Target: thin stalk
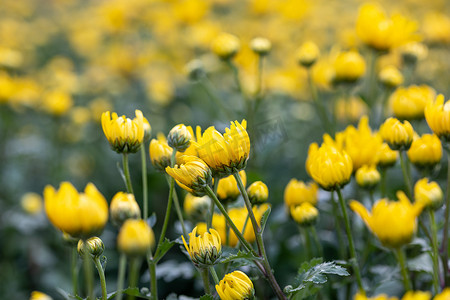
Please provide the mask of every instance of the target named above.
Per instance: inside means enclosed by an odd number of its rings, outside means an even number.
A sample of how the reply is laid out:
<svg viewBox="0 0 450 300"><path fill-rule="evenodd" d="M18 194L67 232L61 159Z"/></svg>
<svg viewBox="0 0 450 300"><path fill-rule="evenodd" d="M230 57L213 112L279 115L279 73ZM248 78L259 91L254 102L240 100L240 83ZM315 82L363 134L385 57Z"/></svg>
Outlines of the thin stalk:
<svg viewBox="0 0 450 300"><path fill-rule="evenodd" d="M99 276L101 285L102 295L102 300L107 300L107 293L105 276L103 268L101 264L100 259L97 255L93 259L95 265L98 271Z"/></svg>
<svg viewBox="0 0 450 300"><path fill-rule="evenodd" d="M287 299L280 287L274 276L267 257L263 241L261 228L256 220L255 215L254 217L252 206L245 188L241 179L238 172L235 172L233 175L237 182L240 192L244 199L244 202L248 211L253 227L254 233L255 231L256 240L259 252L263 259L262 263L266 272L266 277L271 285L273 290L279 299Z"/></svg>
<svg viewBox="0 0 450 300"><path fill-rule="evenodd" d="M370 189L369 192L369 197L372 205L373 205L375 201L374 198L374 189Z"/></svg>
<svg viewBox="0 0 450 300"><path fill-rule="evenodd" d="M76 296L78 295L78 255L77 248L75 245L71 250L71 267L72 281L73 295Z"/></svg>
<svg viewBox="0 0 450 300"><path fill-rule="evenodd" d="M208 269L204 268L206 269L201 269L200 271L203 281L204 286L205 294L207 294L211 295L211 290L209 280L209 276Z"/></svg>
<svg viewBox="0 0 450 300"><path fill-rule="evenodd" d="M336 190L338 196L341 209L344 220L350 252L353 268L356 276L358 287L360 292L364 293L364 288L363 288L361 276L355 248L349 220L345 203L340 189L338 187Z"/></svg>
<svg viewBox="0 0 450 300"><path fill-rule="evenodd" d="M141 145L141 157L142 175L143 195L143 218L145 221L148 217L148 189L147 170L146 155L145 146L143 142Z"/></svg>
<svg viewBox="0 0 450 300"><path fill-rule="evenodd" d="M323 257L323 251L322 246L319 239L315 226L310 226L311 232L312 233L314 242L320 257Z"/></svg>
<svg viewBox="0 0 450 300"><path fill-rule="evenodd" d="M332 136L334 136L334 131L333 127L330 123L325 108L319 98L318 93L313 81L312 74L310 68L308 68L308 82L310 89L311 95L314 102L317 113L321 121L323 127L326 132Z"/></svg>
<svg viewBox="0 0 450 300"><path fill-rule="evenodd" d="M123 153L123 169L126 181L127 192L133 194L134 194L132 186L130 174L129 169L128 155L127 153Z"/></svg>
<svg viewBox="0 0 450 300"><path fill-rule="evenodd" d="M400 265L401 273L405 290L408 291L412 290L411 282L410 281L406 264L406 257L404 252L402 248L398 248L394 250L395 252Z"/></svg>
<svg viewBox="0 0 450 300"><path fill-rule="evenodd" d="M205 76L198 82L208 96L225 114L228 120L229 119L233 119L233 115L232 113L227 106L225 106L222 100L217 96L215 91L211 83L208 78Z"/></svg>
<svg viewBox="0 0 450 300"><path fill-rule="evenodd" d="M438 250L437 231L437 227L435 219L434 211L432 209L428 209L429 213L431 229L432 237L432 246L433 254L432 252L433 268L433 284L435 292L435 295L439 293L440 280L439 279L439 257Z"/></svg>
<svg viewBox="0 0 450 300"><path fill-rule="evenodd" d="M444 286L450 286L450 281L448 263L448 249L449 229L450 207L450 153L448 149L444 147L447 153L448 166L447 167L447 189L446 194L445 207L443 233L443 237L440 252L443 267L444 281Z"/></svg>
<svg viewBox="0 0 450 300"><path fill-rule="evenodd" d="M206 219L207 229L208 229L212 227L212 220L214 215L215 203L214 201L209 204L211 205L210 207L209 214L207 220ZM216 196L217 194L218 184L220 179L218 176L214 176L213 192Z"/></svg>
<svg viewBox="0 0 450 300"><path fill-rule="evenodd" d="M126 265L127 261L126 255L123 252L120 256L119 261L118 277L117 284L117 297L116 295L117 300L122 300L123 293L122 292L124 284L125 274Z"/></svg>
<svg viewBox="0 0 450 300"><path fill-rule="evenodd" d="M178 218L181 224L184 237L185 237L187 240L188 236L184 222L184 220L182 212L176 191L175 192L174 180L171 176L170 179L168 177L168 183L170 180L170 188L174 190L172 192L173 196L173 200ZM173 151L171 157L171 167L175 166L176 154L176 149L173 149Z"/></svg>
<svg viewBox="0 0 450 300"><path fill-rule="evenodd" d="M341 216L338 210L338 206L335 200L334 196L334 192L332 190L331 195L331 200L333 212L333 214L336 218L335 219L335 223L336 231L339 247L339 256L341 259L345 259L346 255L345 247L344 242L340 219L341 221Z"/></svg>
<svg viewBox="0 0 450 300"><path fill-rule="evenodd" d="M209 269L210 272L216 285L220 284L219 283L219 280L216 272L214 268L214 266L210 266Z"/></svg>
<svg viewBox="0 0 450 300"><path fill-rule="evenodd" d="M156 269L156 263L153 259L152 252L150 251L152 250L148 251L148 258L147 260L149 269L150 277L150 281L151 299L153 300L157 300L158 298L157 286Z"/></svg>
<svg viewBox="0 0 450 300"><path fill-rule="evenodd" d="M94 293L93 286L94 282L93 273L90 255L88 251L85 245L83 261L83 266L85 274L86 287L87 291L87 299L95 300Z"/></svg>
<svg viewBox="0 0 450 300"><path fill-rule="evenodd" d="M230 236L229 227L227 222L225 219L225 225L226 241L226 246L229 246L230 242ZM228 203L225 203L224 206L225 209L228 214Z"/></svg>
<svg viewBox="0 0 450 300"><path fill-rule="evenodd" d="M382 167L380 171L381 171L380 173L381 177L380 184L381 198L385 198L386 196L386 174L387 168Z"/></svg>
<svg viewBox="0 0 450 300"><path fill-rule="evenodd" d="M299 227L301 235L303 235L304 239L304 245L306 252L306 259L309 260L312 258L312 253L310 237L309 238L308 230L300 226Z"/></svg>
<svg viewBox="0 0 450 300"><path fill-rule="evenodd" d="M406 151L402 150L400 152L400 158L402 171L405 183L407 190L407 192L409 199L412 199L413 193L412 185L410 177L408 171L406 153Z"/></svg>
<svg viewBox="0 0 450 300"><path fill-rule="evenodd" d="M243 91L241 83L239 77L239 70L235 64L233 63L231 59L227 59L226 62L226 63L231 70L232 71L234 80L239 93L245 98L245 96L243 93Z"/></svg>
<svg viewBox="0 0 450 300"><path fill-rule="evenodd" d="M376 50L371 50L369 65L370 68L369 71L368 83L367 96L371 98L369 98L369 107L373 107L377 98L376 91L376 82L377 84L376 75L376 68L377 54Z"/></svg>
<svg viewBox="0 0 450 300"><path fill-rule="evenodd" d="M260 55L258 56L257 77L257 86L255 95L256 95L255 103L253 111L255 115L257 111L263 97L262 93L263 89L263 78L264 60L264 56Z"/></svg>
<svg viewBox="0 0 450 300"><path fill-rule="evenodd" d="M129 274L129 287L135 288L133 287L138 287L138 283L139 273L141 262L141 258L139 257L134 257L130 259ZM128 300L132 300L136 298L134 297L136 296L130 295L128 296Z"/></svg>
<svg viewBox="0 0 450 300"><path fill-rule="evenodd" d="M167 205L165 217L162 230L161 233L156 250L155 255L155 257L157 257L159 253L161 244L163 243L167 229L170 217L171 210L172 208L173 196L174 184L174 180L171 180L169 191L168 203Z"/></svg>

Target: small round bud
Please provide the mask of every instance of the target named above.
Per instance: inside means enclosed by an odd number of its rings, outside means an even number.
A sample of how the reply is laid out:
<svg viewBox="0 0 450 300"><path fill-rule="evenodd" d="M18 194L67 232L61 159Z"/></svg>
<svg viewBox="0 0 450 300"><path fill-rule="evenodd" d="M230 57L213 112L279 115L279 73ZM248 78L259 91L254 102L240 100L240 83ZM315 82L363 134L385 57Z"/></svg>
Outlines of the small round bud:
<svg viewBox="0 0 450 300"><path fill-rule="evenodd" d="M197 59L193 59L195 60L191 60L186 66L186 70L188 74L189 79L194 80L198 80L205 76L205 71L204 66L201 60Z"/></svg>
<svg viewBox="0 0 450 300"><path fill-rule="evenodd" d="M443 193L440 187L437 183L433 181L429 183L427 178L423 178L416 183L414 187L415 202L422 203L425 208L429 207L434 210L438 209L442 206L443 202Z"/></svg>
<svg viewBox="0 0 450 300"><path fill-rule="evenodd" d="M442 148L440 139L436 135L432 134L425 134L420 137L416 137L413 141L410 148L407 152L408 157L412 164L413 164L420 169L431 170L441 161L442 155Z"/></svg>
<svg viewBox="0 0 450 300"><path fill-rule="evenodd" d="M382 69L379 74L379 81L387 87L393 88L398 86L403 83L404 79L404 78L401 72L394 66L387 66Z"/></svg>
<svg viewBox="0 0 450 300"><path fill-rule="evenodd" d="M104 244L100 238L96 237L92 237L84 241L80 239L78 243L77 249L79 254L83 259L85 257L86 253L90 255L95 258L100 256L103 252L105 247Z"/></svg>
<svg viewBox="0 0 450 300"><path fill-rule="evenodd" d="M217 191L217 196L221 203L229 203L233 202L237 199L240 194L240 192L235 178L232 174L228 176L219 180ZM243 170L239 172L239 175L242 181L244 186L246 185L247 181L246 172Z"/></svg>
<svg viewBox="0 0 450 300"><path fill-rule="evenodd" d="M373 189L378 183L380 180L380 174L377 170L375 165L370 166L366 165L364 165L357 170L355 175L358 185L369 190Z"/></svg>
<svg viewBox="0 0 450 300"><path fill-rule="evenodd" d="M24 211L29 214L31 215L35 215L41 212L42 211L43 203L42 197L39 194L35 193L27 193L22 196L21 203L21 205Z"/></svg>
<svg viewBox="0 0 450 300"><path fill-rule="evenodd" d="M120 252L124 253L129 256L144 256L152 248L155 243L155 239L153 231L149 225L143 220L128 219L124 223L120 230L117 240Z"/></svg>
<svg viewBox="0 0 450 300"><path fill-rule="evenodd" d="M316 44L312 41L308 41L303 43L297 51L297 62L301 65L307 68L311 66L316 62L320 55L320 51Z"/></svg>
<svg viewBox="0 0 450 300"><path fill-rule="evenodd" d="M411 42L401 47L401 55L404 63L407 64L414 64L419 60L425 59L428 54L428 49L426 45L422 43L416 42Z"/></svg>
<svg viewBox="0 0 450 300"><path fill-rule="evenodd" d="M271 42L268 39L260 37L258 37L251 40L250 45L251 49L257 54L263 56L267 55L271 50L272 46Z"/></svg>
<svg viewBox="0 0 450 300"><path fill-rule="evenodd" d="M140 208L138 204L135 199L134 195L132 194L122 192L118 192L111 201L110 208L110 213L113 224L117 226L121 226L125 220L130 219L136 219L140 217Z"/></svg>
<svg viewBox="0 0 450 300"><path fill-rule="evenodd" d="M163 133L158 133L157 139L152 139L150 143L149 152L151 161L154 167L160 171L164 173L166 167L170 166L170 162L173 150L167 143L167 141Z"/></svg>
<svg viewBox="0 0 450 300"><path fill-rule="evenodd" d="M290 207L290 213L293 219L301 226L309 226L313 225L316 221L318 217L319 212L318 211L311 203L307 202L304 202L299 205Z"/></svg>
<svg viewBox="0 0 450 300"><path fill-rule="evenodd" d="M169 146L175 149L180 152L184 152L189 146L192 138L191 134L187 128L184 124L179 124L172 128L167 137L167 141Z"/></svg>
<svg viewBox="0 0 450 300"><path fill-rule="evenodd" d="M336 58L334 65L335 74L334 81L336 83L352 83L356 81L362 77L365 73L366 69L366 64L364 59L358 52L354 51L347 51L339 54Z"/></svg>
<svg viewBox="0 0 450 300"><path fill-rule="evenodd" d="M236 55L240 48L240 42L238 38L234 35L227 33L222 33L213 40L211 48L212 48L213 53L214 53L220 58L224 60L230 59Z"/></svg>
<svg viewBox="0 0 450 300"><path fill-rule="evenodd" d="M247 193L249 197L250 202L254 205L259 204L266 202L268 198L269 192L267 185L261 181L257 181L253 183L247 188Z"/></svg>

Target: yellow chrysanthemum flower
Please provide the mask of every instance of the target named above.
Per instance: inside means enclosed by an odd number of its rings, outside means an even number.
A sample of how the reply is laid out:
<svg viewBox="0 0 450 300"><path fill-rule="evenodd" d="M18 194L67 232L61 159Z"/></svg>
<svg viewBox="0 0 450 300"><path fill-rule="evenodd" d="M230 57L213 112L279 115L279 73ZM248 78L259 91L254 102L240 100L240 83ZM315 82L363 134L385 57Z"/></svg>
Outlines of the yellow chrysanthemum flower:
<svg viewBox="0 0 450 300"><path fill-rule="evenodd" d="M384 143L383 143L378 152L377 155L378 166L382 168L386 168L391 167L395 164L398 158L398 151L394 150L391 149L388 144Z"/></svg>
<svg viewBox="0 0 450 300"><path fill-rule="evenodd" d="M192 136L189 129L183 124L178 124L172 128L167 137L167 142L169 146L175 149L180 152L184 152L190 145L190 144L192 137Z"/></svg>
<svg viewBox="0 0 450 300"><path fill-rule="evenodd" d="M303 43L297 51L297 60L299 64L307 68L313 65L318 59L320 55L320 51L318 47L315 43L311 41L308 41Z"/></svg>
<svg viewBox="0 0 450 300"><path fill-rule="evenodd" d="M366 68L366 64L364 59L358 52L354 51L346 51L338 54L334 62L334 72L335 70L334 79L334 83L347 82L353 82L361 78L365 74Z"/></svg>
<svg viewBox="0 0 450 300"><path fill-rule="evenodd" d="M110 144L113 150L119 153L134 153L138 151L142 142L143 142L145 132L144 129L143 113L139 110L135 110L136 117L132 120L124 116L118 117L117 113L112 113L112 116L109 111L103 113L101 121L104 133Z"/></svg>
<svg viewBox="0 0 450 300"><path fill-rule="evenodd" d="M401 300L430 300L432 296L430 292L418 291L409 291L405 293Z"/></svg>
<svg viewBox="0 0 450 300"><path fill-rule="evenodd" d="M206 210L210 207L211 203L211 199L207 196L199 197L197 197L189 193L187 193L184 200L183 207L184 211L189 218L196 220L204 219L205 214Z"/></svg>
<svg viewBox="0 0 450 300"><path fill-rule="evenodd" d="M227 33L222 33L215 38L212 42L211 46L212 52L220 58L225 60L230 59L236 55L240 48L240 43L239 38L234 35Z"/></svg>
<svg viewBox="0 0 450 300"><path fill-rule="evenodd" d="M235 271L225 275L223 279L215 286L218 294L221 300L232 300L253 299L254 295L254 289L253 284L246 274L240 271Z"/></svg>
<svg viewBox="0 0 450 300"><path fill-rule="evenodd" d="M309 226L315 223L318 217L319 213L316 207L314 207L311 203L307 202L304 202L299 205L290 207L290 214L291 216L299 225L304 226Z"/></svg>
<svg viewBox="0 0 450 300"><path fill-rule="evenodd" d="M406 120L420 119L424 117L424 110L427 103L435 98L436 96L434 89L426 85L417 86L413 85L407 88L401 87L397 88L395 92L390 96L389 101L393 112L395 116L400 119L408 119Z"/></svg>
<svg viewBox="0 0 450 300"><path fill-rule="evenodd" d="M46 294L38 291L33 291L31 294L30 299L28 300L53 300L53 298Z"/></svg>
<svg viewBox="0 0 450 300"><path fill-rule="evenodd" d="M218 184L217 191L217 196L220 201L224 203L235 201L240 194L240 193L236 180L233 175L230 175L226 177L221 179L220 179ZM243 170L239 172L239 175L242 181L244 186L245 186L247 181L246 172Z"/></svg>
<svg viewBox="0 0 450 300"><path fill-rule="evenodd" d="M247 193L250 201L253 205L257 204L261 204L267 201L269 195L269 191L267 185L261 181L256 181L251 184L247 189Z"/></svg>
<svg viewBox="0 0 450 300"><path fill-rule="evenodd" d="M403 83L404 79L403 74L394 66L390 65L381 69L378 76L380 82L384 84L386 86L392 88L396 87Z"/></svg>
<svg viewBox="0 0 450 300"><path fill-rule="evenodd" d="M318 185L314 182L310 182L305 184L303 181L299 181L293 177L289 182L285 188L284 193L284 202L287 208L294 206L300 205L301 203L308 202L312 204L312 205L316 205L318 197Z"/></svg>
<svg viewBox="0 0 450 300"><path fill-rule="evenodd" d="M444 138L449 141L450 137L450 101L444 102L444 96L441 94L437 96L435 101L428 102L425 108L425 117L428 125L435 134L440 138Z"/></svg>
<svg viewBox="0 0 450 300"><path fill-rule="evenodd" d="M405 120L402 124L398 119L390 117L380 127L380 134L382 138L389 146L393 150L408 150L410 147L413 140L414 134L414 130L410 123Z"/></svg>
<svg viewBox="0 0 450 300"><path fill-rule="evenodd" d="M450 288L445 288L441 293L435 296L433 300L446 300L450 299Z"/></svg>
<svg viewBox="0 0 450 300"><path fill-rule="evenodd" d="M221 239L219 233L210 227L209 232L202 233L197 237L197 227L195 227L189 235L189 247L182 235L182 239L186 249L190 256L192 261L197 267L202 268L206 268L209 266L214 265L217 260L221 254Z"/></svg>
<svg viewBox="0 0 450 300"><path fill-rule="evenodd" d="M411 162L412 163L419 168L425 168L430 169L437 165L441 161L442 155L442 147L440 139L436 135L432 134L425 134L421 137L418 137L414 139L409 150L407 152L408 157Z"/></svg>
<svg viewBox="0 0 450 300"><path fill-rule="evenodd" d="M168 145L165 137L162 133L158 133L157 139L152 139L150 143L149 149L149 153L151 161L154 167L160 171L164 171L166 167L170 166L170 162L173 149Z"/></svg>
<svg viewBox="0 0 450 300"><path fill-rule="evenodd" d="M360 203L354 200L350 202L350 208L360 216L366 224L369 229L374 233L384 246L394 248L399 247L410 242L415 234L417 225L416 219L423 209L423 204L416 202L412 204L404 193L400 191L396 193L399 201L390 201L387 199L382 199L376 202L372 208L372 212L370 212Z"/></svg>
<svg viewBox="0 0 450 300"><path fill-rule="evenodd" d="M155 239L154 234L152 228L143 220L129 219L125 221L120 230L117 238L118 248L121 252L129 256L143 256L153 247L155 243Z"/></svg>
<svg viewBox="0 0 450 300"><path fill-rule="evenodd" d="M356 171L355 175L356 181L358 185L364 188L371 189L375 187L378 183L380 180L381 176L377 169L375 165L367 166L369 165L364 165Z"/></svg>
<svg viewBox="0 0 450 300"><path fill-rule="evenodd" d="M42 196L36 193L27 193L22 196L21 201L21 205L24 211L31 215L35 215L41 212L42 211L43 203Z"/></svg>
<svg viewBox="0 0 450 300"><path fill-rule="evenodd" d="M130 219L130 218L135 219L139 218L141 213L140 208L137 202L136 202L134 194L121 192L117 192L114 196L111 201L110 206L110 213L112 222L117 226L121 226L125 220Z"/></svg>
<svg viewBox="0 0 450 300"><path fill-rule="evenodd" d="M429 182L427 177L417 181L414 187L414 192L415 202L421 203L425 207L429 207L433 209L437 209L441 207L443 203L443 193L440 187L437 183L433 181Z"/></svg>
<svg viewBox="0 0 450 300"><path fill-rule="evenodd" d="M99 235L102 231L108 219L108 205L106 200L103 196L92 183L88 184L83 193L78 193L71 183L67 182L62 182L58 191L49 185L45 187L44 192L45 209L50 222L57 228L73 237L81 238L85 239L95 235Z"/></svg>

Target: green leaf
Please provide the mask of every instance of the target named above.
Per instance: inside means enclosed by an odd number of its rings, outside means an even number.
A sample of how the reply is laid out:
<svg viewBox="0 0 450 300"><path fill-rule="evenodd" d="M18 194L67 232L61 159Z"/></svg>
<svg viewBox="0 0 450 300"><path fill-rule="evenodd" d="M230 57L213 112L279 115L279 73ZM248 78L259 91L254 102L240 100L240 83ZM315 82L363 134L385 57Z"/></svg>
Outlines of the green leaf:
<svg viewBox="0 0 450 300"><path fill-rule="evenodd" d="M157 263L172 247L175 243L174 241L170 241L169 239L165 238L164 242L161 244L158 250L158 256L156 256L154 257L154 261Z"/></svg>
<svg viewBox="0 0 450 300"><path fill-rule="evenodd" d="M142 295L137 287L132 287L134 288L129 288L122 290L122 294L131 295L129 296L134 296L141 299L151 299L151 297L149 296ZM115 291L107 295L107 298L108 300L115 299L119 291Z"/></svg>
<svg viewBox="0 0 450 300"><path fill-rule="evenodd" d="M271 208L270 205L264 213L261 219L261 233L263 233L268 219L269 215L271 211Z"/></svg>
<svg viewBox="0 0 450 300"><path fill-rule="evenodd" d="M239 251L236 253L231 253L228 255L222 258L221 257L220 263L229 263L236 260L248 260L250 261L257 260L261 261L263 259L262 258L255 256L250 252L247 252ZM223 256L224 252L222 255Z"/></svg>
<svg viewBox="0 0 450 300"><path fill-rule="evenodd" d="M212 295L208 294L205 295L201 297L200 296L200 300L214 300L214 297Z"/></svg>
<svg viewBox="0 0 450 300"><path fill-rule="evenodd" d="M84 300L84 299L78 296L74 295L72 295L68 293L62 289L60 288L56 288L56 290L64 299L68 300L73 299L80 300Z"/></svg>

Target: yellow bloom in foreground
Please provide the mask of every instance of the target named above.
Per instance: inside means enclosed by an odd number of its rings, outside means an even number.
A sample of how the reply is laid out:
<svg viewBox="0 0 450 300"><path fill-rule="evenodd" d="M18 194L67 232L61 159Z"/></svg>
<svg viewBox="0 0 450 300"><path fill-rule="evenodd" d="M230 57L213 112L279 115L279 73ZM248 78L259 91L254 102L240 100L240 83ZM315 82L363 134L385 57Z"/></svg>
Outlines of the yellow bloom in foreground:
<svg viewBox="0 0 450 300"><path fill-rule="evenodd" d="M309 226L315 223L318 217L319 213L317 209L311 203L307 202L303 202L302 204L295 206L291 206L290 209L290 214L291 216L299 225L304 226Z"/></svg>
<svg viewBox="0 0 450 300"><path fill-rule="evenodd" d="M392 167L396 162L398 157L398 151L394 150L393 150L385 143L383 143L377 155L378 157L378 165L382 168Z"/></svg>
<svg viewBox="0 0 450 300"><path fill-rule="evenodd" d="M334 63L334 67L335 73L334 82L353 82L361 78L365 74L366 68L366 64L364 59L358 52L354 51L347 51L339 54L336 58Z"/></svg>
<svg viewBox="0 0 450 300"><path fill-rule="evenodd" d="M297 51L297 60L299 64L305 67L309 67L313 65L316 62L320 55L320 51L318 47L315 43L311 41L308 41L303 43Z"/></svg>
<svg viewBox="0 0 450 300"><path fill-rule="evenodd" d="M269 195L269 191L267 185L261 181L257 181L253 183L247 188L247 192L249 199L252 204L261 204L267 201Z"/></svg>
<svg viewBox="0 0 450 300"><path fill-rule="evenodd" d="M433 300L446 300L450 299L450 288L445 288L441 293L435 296Z"/></svg>
<svg viewBox="0 0 450 300"><path fill-rule="evenodd" d="M182 235L182 239L186 249L190 256L192 261L197 267L204 268L215 264L215 263L221 254L221 239L219 233L215 230L210 227L209 232L205 232L197 236L197 227L195 227L189 235L189 247Z"/></svg>
<svg viewBox="0 0 450 300"><path fill-rule="evenodd" d="M246 274L240 271L235 271L225 275L223 279L215 286L218 294L221 300L234 300L253 299L254 295L254 289L253 284Z"/></svg>
<svg viewBox="0 0 450 300"><path fill-rule="evenodd" d="M197 147L198 156L208 164L214 174L223 177L244 169L246 165L250 151L250 140L246 128L247 122L244 120L240 123L236 121L231 122L230 128L225 129L226 131L224 135L220 134L214 127L210 127L199 137L197 137L198 149Z"/></svg>
<svg viewBox="0 0 450 300"><path fill-rule="evenodd" d="M21 205L25 212L29 214L34 215L40 213L42 210L43 203L42 198L39 194L35 193L27 193L22 196L21 203Z"/></svg>
<svg viewBox="0 0 450 300"><path fill-rule="evenodd" d="M211 45L212 52L214 53L220 58L225 60L233 57L236 55L240 48L240 43L239 38L234 35L227 33L222 33L214 39Z"/></svg>
<svg viewBox="0 0 450 300"><path fill-rule="evenodd" d="M219 200L223 203L225 203L235 201L240 194L236 180L233 175L230 175L226 177L219 180L217 191L217 195ZM246 174L244 170L243 170L239 172L239 175L245 187L247 180Z"/></svg>
<svg viewBox="0 0 450 300"><path fill-rule="evenodd" d="M133 194L121 192L117 192L114 196L111 201L110 205L110 209L111 219L114 224L118 226L121 226L125 220L130 219L130 218L135 219L139 218L141 213L140 208Z"/></svg>
<svg viewBox="0 0 450 300"><path fill-rule="evenodd" d="M403 124L397 119L391 117L386 120L380 127L380 134L382 138L389 146L393 150L408 150L410 147L413 140L414 134L414 130L410 123L405 120Z"/></svg>
<svg viewBox="0 0 450 300"><path fill-rule="evenodd" d="M402 191L397 192L398 201L390 201L387 199L382 199L376 202L372 208L372 212L370 212L360 203L354 200L350 202L350 208L360 216L366 224L370 230L374 233L384 246L394 248L399 247L410 242L415 234L417 225L416 219L423 209L423 204L416 202L413 205Z"/></svg>
<svg viewBox="0 0 450 300"><path fill-rule="evenodd" d="M155 239L153 231L149 225L143 220L127 219L121 228L117 238L118 246L119 250L129 256L143 256L153 247L155 243Z"/></svg>
<svg viewBox="0 0 450 300"><path fill-rule="evenodd" d="M426 85L417 86L413 85L407 88L401 87L397 88L395 92L390 96L389 101L394 114L397 118L411 120L416 119L420 119L424 117L424 111L426 104L434 99L436 95L434 89Z"/></svg>
<svg viewBox="0 0 450 300"><path fill-rule="evenodd" d="M418 291L408 291L402 298L401 300L430 300L432 296L430 292Z"/></svg>
<svg viewBox="0 0 450 300"><path fill-rule="evenodd" d="M28 300L53 300L53 298L46 294L38 291L33 291L31 294L30 299Z"/></svg>
<svg viewBox="0 0 450 300"><path fill-rule="evenodd" d="M333 190L345 186L350 181L353 168L352 161L350 157L345 151L341 151L333 145L324 143L320 148L317 148L317 144L312 143L308 152L308 157L306 163L306 167L309 174L324 190Z"/></svg>
<svg viewBox="0 0 450 300"><path fill-rule="evenodd" d="M170 162L173 149L168 145L165 137L162 133L158 133L157 139L152 139L150 143L149 150L150 158L153 165L156 168L160 171L164 171L166 167L170 166Z"/></svg>
<svg viewBox="0 0 450 300"><path fill-rule="evenodd" d="M84 193L78 193L71 183L67 182L62 182L58 191L49 185L45 187L44 192L45 209L50 222L57 228L73 237L81 238L85 239L95 235L99 235L102 231L108 219L108 205L106 200L93 184L89 183L86 187Z"/></svg>
<svg viewBox="0 0 450 300"><path fill-rule="evenodd" d="M441 161L442 155L442 148L440 139L436 135L432 134L424 134L422 137L414 139L409 150L407 152L408 157L411 162L416 166L420 168L432 168Z"/></svg>
<svg viewBox="0 0 450 300"><path fill-rule="evenodd" d="M202 196L205 194L204 190L207 185L211 184L212 178L210 169L203 160L197 157L184 155L180 157L181 163L180 165L176 165L172 168L173 167L166 167L166 173L173 177L179 186L196 196Z"/></svg>
<svg viewBox="0 0 450 300"><path fill-rule="evenodd" d="M144 129L143 113L139 110L135 110L136 118L132 120L124 116L118 117L117 113L104 112L101 120L103 131L113 150L119 153L134 153L138 151L142 142L143 142L145 132Z"/></svg>
<svg viewBox="0 0 450 300"><path fill-rule="evenodd" d="M375 165L370 166L366 165L364 165L356 171L355 176L357 182L359 186L369 189L373 188L377 185L380 180L381 176L377 169Z"/></svg>
<svg viewBox="0 0 450 300"><path fill-rule="evenodd" d="M398 300L398 298L394 297L390 297L384 294L382 294L372 297L368 297L364 294L357 293L354 297L354 300Z"/></svg>
<svg viewBox="0 0 450 300"><path fill-rule="evenodd" d="M425 117L428 125L435 134L440 138L444 138L449 141L450 137L450 101L444 102L444 96L441 94L437 96L436 101L431 101L426 105L425 110Z"/></svg>
<svg viewBox="0 0 450 300"><path fill-rule="evenodd" d="M289 207L299 205L305 202L309 202L313 205L316 205L318 196L318 185L314 182L310 182L305 184L303 181L299 181L293 177L289 182L284 191L284 200L285 204L289 209Z"/></svg>
<svg viewBox="0 0 450 300"><path fill-rule="evenodd" d="M441 189L437 183L433 181L429 183L427 178L424 178L416 182L414 189L415 202L421 203L425 207L430 207L434 210L442 206L443 200L443 193Z"/></svg>

